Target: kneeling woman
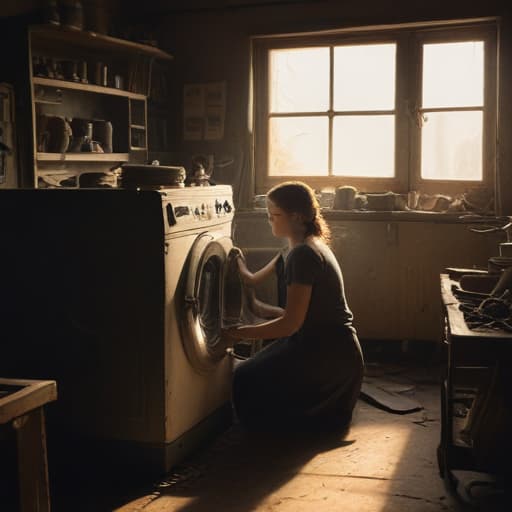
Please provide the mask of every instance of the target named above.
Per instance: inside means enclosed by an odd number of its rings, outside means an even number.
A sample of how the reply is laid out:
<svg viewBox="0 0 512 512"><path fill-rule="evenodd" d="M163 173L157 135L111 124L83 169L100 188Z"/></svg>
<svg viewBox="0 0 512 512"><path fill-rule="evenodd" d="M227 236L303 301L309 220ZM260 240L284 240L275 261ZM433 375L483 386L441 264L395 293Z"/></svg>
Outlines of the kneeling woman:
<svg viewBox="0 0 512 512"><path fill-rule="evenodd" d="M233 383L233 399L235 410L241 424L250 429L264 430L285 429L342 429L350 424L353 409L360 391L364 366L362 354L356 332L352 325L353 316L346 303L342 274L338 262L328 245L329 232L312 189L302 182L287 182L272 188L267 195L268 217L274 236L288 239L288 252L283 266L280 253L265 267L254 274L248 271L242 258L238 260L242 277L248 285L254 285L275 271L281 271L286 285L286 304L284 309L266 308L275 318L258 325L245 325L229 329L225 332L231 339L276 339L273 343L236 368Z"/></svg>

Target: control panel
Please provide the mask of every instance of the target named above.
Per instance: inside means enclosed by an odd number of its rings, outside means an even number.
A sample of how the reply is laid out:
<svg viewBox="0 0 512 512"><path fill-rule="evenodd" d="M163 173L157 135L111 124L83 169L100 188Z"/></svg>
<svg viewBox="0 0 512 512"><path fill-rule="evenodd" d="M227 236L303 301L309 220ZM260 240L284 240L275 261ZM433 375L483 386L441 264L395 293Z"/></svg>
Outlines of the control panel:
<svg viewBox="0 0 512 512"><path fill-rule="evenodd" d="M161 191L164 210L164 216L166 223L166 231L177 231L191 229L201 226L215 225L221 222L229 222L232 218L234 213L231 186L218 186L205 188L195 187L188 189L171 189L167 191Z"/></svg>

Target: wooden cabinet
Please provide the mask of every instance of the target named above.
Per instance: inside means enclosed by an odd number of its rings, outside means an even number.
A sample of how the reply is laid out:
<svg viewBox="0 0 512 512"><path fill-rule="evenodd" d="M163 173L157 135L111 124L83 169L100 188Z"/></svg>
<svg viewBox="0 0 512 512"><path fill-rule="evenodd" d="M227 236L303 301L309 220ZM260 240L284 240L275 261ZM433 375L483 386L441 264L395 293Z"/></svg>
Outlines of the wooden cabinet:
<svg viewBox="0 0 512 512"><path fill-rule="evenodd" d="M24 157L20 163L21 185L30 187L79 186L79 178L82 173L104 172L120 162L145 162L148 157L148 135L147 102L151 87L152 66L155 60L168 61L173 57L158 48L99 34L48 25L28 25L9 29L14 41L24 42L12 69L6 73L6 81L12 83L19 94L17 113L19 141Z"/></svg>

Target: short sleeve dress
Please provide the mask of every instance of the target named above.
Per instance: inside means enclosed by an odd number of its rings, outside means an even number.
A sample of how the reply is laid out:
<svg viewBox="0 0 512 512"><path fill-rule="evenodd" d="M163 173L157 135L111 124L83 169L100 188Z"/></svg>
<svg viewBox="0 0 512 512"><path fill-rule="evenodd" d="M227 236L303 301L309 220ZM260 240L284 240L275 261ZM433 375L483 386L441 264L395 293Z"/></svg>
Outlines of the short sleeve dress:
<svg viewBox="0 0 512 512"><path fill-rule="evenodd" d="M356 332L352 324L353 316L347 305L342 274L337 259L327 245L319 243L313 247L306 243L295 247L277 263L280 305L286 306L286 286L295 283L311 285L312 289L309 307L302 327L290 337L278 339L254 356L237 367L234 374L232 395L234 407L240 423L248 428L258 430L327 428L344 428L350 423L353 410L360 392L364 368L363 356Z"/></svg>

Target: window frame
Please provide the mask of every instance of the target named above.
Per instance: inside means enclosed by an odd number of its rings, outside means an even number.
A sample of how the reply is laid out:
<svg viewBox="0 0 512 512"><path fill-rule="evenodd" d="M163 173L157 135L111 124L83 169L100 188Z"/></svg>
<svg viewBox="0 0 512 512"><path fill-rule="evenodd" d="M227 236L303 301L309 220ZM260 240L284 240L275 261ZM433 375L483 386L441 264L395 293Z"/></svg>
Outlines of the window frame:
<svg viewBox="0 0 512 512"><path fill-rule="evenodd" d="M497 56L496 27L482 26L456 28L456 32L444 29L433 29L418 31L414 34L413 49L415 53L417 66L414 71L412 84L416 92L416 104L412 106L411 121L411 190L418 190L428 193L436 193L455 194L460 193L469 188L494 188L496 165L497 87ZM482 109L483 114L482 167L482 180L475 181L463 180L428 180L421 177L421 127L417 121L419 115L423 112L476 110L472 108L434 108L422 109L420 105L422 98L422 44L441 42L445 43L471 41L476 39L484 41L484 99Z"/></svg>
<svg viewBox="0 0 512 512"><path fill-rule="evenodd" d="M326 33L255 37L252 41L253 75L253 157L256 194L262 194L277 183L287 180L303 180L316 189L332 186L351 185L366 192L381 192L391 190L398 193L407 193L410 189L428 193L456 194L471 188L493 188L496 168L497 78L496 48L497 28L495 19L480 21L434 24L414 24L407 26L347 30ZM396 43L395 106L395 177L374 177L316 176L304 175L272 176L268 175L269 161L269 119L276 115L269 112L270 90L269 71L271 50L328 46L330 50L330 108L328 112L320 114L329 116L330 139L332 139L332 122L337 112L333 111L333 46L356 44L375 44L379 43ZM484 40L484 64L483 177L481 181L426 180L421 178L421 128L417 123L422 94L422 44L429 42L445 42L471 40ZM332 162L332 146L329 140L329 162ZM370 115L372 111L360 112ZM340 112L350 114L354 112Z"/></svg>

